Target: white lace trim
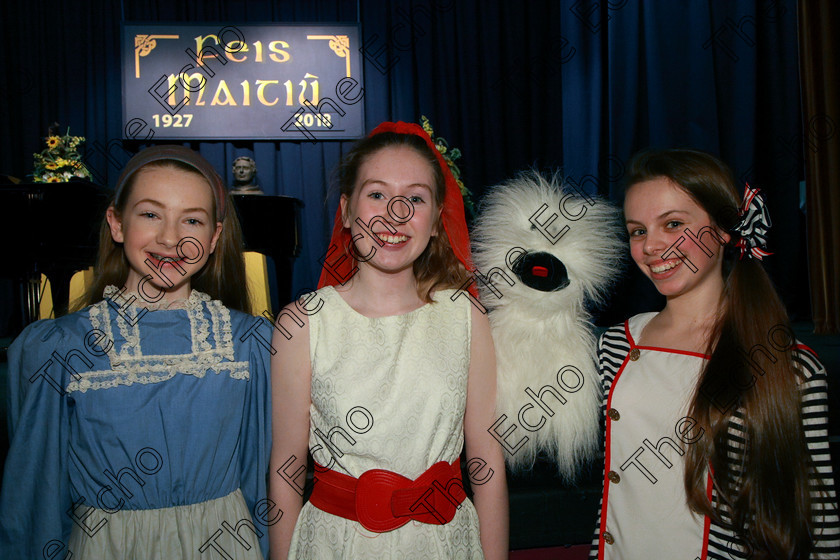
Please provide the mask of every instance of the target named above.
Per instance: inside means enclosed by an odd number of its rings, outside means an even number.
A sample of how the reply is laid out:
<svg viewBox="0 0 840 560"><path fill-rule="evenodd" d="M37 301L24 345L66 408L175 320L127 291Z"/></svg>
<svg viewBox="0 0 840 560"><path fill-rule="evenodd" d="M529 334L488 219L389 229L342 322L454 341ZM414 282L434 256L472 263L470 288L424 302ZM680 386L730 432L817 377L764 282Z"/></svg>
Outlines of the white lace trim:
<svg viewBox="0 0 840 560"><path fill-rule="evenodd" d="M231 321L229 311L219 300L214 300L208 304L213 320L213 329L215 342L217 347L225 349L229 352L228 356L230 360L234 359ZM221 340L218 339L221 331Z"/></svg>
<svg viewBox="0 0 840 560"><path fill-rule="evenodd" d="M205 315L203 306L199 307L192 307L187 309L191 327L192 350L194 354L209 351L212 347L208 340L210 332L210 324ZM210 301L207 306L212 315L212 306ZM214 329L214 339L217 338L216 334L218 331Z"/></svg>
<svg viewBox="0 0 840 560"><path fill-rule="evenodd" d="M104 293L106 299L90 307L90 319L92 327L104 333L112 343L107 353L112 368L108 370L82 372L67 385L67 392L109 388L137 383L147 384L165 381L180 373L201 378L210 370L220 373L226 370L233 379L249 380L249 362L235 362L230 312L220 301L213 300L207 295L193 290L182 308L187 311L190 327L192 352L187 354L159 355L142 355L139 325L147 311L133 304L122 307L132 297L141 298L136 293L123 292L117 300L110 297L120 292L115 286L108 286ZM111 320L116 320L124 344L114 338ZM213 344L208 340L212 331Z"/></svg>
<svg viewBox="0 0 840 560"><path fill-rule="evenodd" d="M149 357L149 362L139 362L136 366L120 370L91 371L79 373L74 380L69 383L66 389L68 393L77 391L83 393L89 390L107 389L117 387L122 385L129 386L136 383L147 384L157 383L169 380L177 374L191 375L202 379L210 370L217 375L226 371L231 378L241 380L249 380L249 361L238 362L222 361L217 352L213 351L196 357L196 361L188 362L181 360L176 363L161 363L153 357Z"/></svg>
<svg viewBox="0 0 840 560"><path fill-rule="evenodd" d="M123 289L120 297L126 301L134 298L130 307L136 307L150 311L163 310L201 308L203 302L208 302L212 300L211 296L193 289L187 298L178 299L166 302L150 302L142 295L135 291L131 291ZM103 290L103 298L112 300L112 296L121 292L116 286L110 285ZM135 305L134 302L145 302L141 305Z"/></svg>

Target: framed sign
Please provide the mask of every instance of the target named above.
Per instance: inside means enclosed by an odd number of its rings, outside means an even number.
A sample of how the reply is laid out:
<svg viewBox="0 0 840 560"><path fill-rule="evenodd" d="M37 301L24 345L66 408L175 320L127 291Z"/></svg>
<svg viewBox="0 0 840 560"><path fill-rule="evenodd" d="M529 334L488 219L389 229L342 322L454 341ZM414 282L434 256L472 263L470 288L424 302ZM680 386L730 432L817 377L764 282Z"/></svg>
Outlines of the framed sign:
<svg viewBox="0 0 840 560"><path fill-rule="evenodd" d="M363 84L361 55L359 51L360 29L358 24L199 24L123 23L122 28L122 67L123 137L127 139L199 139L308 140L353 139L364 136Z"/></svg>

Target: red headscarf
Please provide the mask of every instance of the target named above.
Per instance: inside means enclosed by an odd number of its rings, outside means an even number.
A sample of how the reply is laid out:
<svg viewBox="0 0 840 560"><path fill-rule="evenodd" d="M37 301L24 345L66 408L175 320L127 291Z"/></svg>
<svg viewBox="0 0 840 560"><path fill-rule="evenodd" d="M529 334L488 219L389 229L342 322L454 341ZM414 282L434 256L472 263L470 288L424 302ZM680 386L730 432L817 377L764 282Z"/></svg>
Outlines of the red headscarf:
<svg viewBox="0 0 840 560"><path fill-rule="evenodd" d="M415 135L423 139L435 155L444 177L445 185L445 193L442 209L441 220L450 244L456 257L469 272L473 270L471 259L469 237L462 196L459 187L444 158L422 127L416 124L401 122L385 122L376 127L370 134L371 137L384 132ZM356 264L352 257L347 254L347 249L352 241L349 229L343 226L340 206L337 211L329 249L325 258L318 286L320 288L329 285L343 284L351 277ZM471 295L476 296L475 283L471 282L469 288Z"/></svg>

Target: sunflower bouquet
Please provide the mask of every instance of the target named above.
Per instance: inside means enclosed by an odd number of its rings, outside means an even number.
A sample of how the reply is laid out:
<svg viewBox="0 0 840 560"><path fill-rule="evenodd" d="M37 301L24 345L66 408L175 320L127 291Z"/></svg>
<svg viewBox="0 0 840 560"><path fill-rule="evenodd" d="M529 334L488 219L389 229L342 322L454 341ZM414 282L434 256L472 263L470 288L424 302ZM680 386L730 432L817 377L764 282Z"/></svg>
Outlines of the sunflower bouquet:
<svg viewBox="0 0 840 560"><path fill-rule="evenodd" d="M47 148L40 153L33 154L34 160L33 180L37 183L46 182L67 182L73 177L88 179L91 175L85 166L77 149L85 141L85 137L75 136L70 136L68 127L66 134L62 136L51 134L45 138Z"/></svg>

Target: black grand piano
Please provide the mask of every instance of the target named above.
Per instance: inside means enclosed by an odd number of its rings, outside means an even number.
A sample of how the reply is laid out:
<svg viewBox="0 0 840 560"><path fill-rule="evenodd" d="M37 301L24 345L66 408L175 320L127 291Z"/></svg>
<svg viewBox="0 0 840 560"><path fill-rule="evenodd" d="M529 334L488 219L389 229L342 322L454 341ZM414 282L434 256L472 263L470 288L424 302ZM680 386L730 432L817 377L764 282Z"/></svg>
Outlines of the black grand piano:
<svg viewBox="0 0 840 560"><path fill-rule="evenodd" d="M292 301L292 275L294 259L300 254L302 244L300 219L303 202L293 197L265 195L231 195L241 224L244 242L244 250L261 253L273 259L280 307ZM255 314L263 310L254 310ZM271 311L277 312L279 308Z"/></svg>
<svg viewBox="0 0 840 560"><path fill-rule="evenodd" d="M0 238L5 256L0 262L0 277L14 279L18 291L19 323L10 329L15 334L38 317L40 274L45 274L50 280L56 316L67 312L70 279L74 273L94 265L98 246L98 230L111 194L110 190L83 180L66 183L0 183L0 205L4 216L0 223ZM244 250L263 253L274 261L280 305L292 300L291 288L293 263L301 248L300 213L303 203L293 197L258 195L234 195L234 204L243 229Z"/></svg>

